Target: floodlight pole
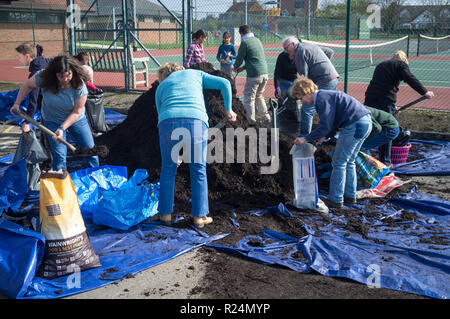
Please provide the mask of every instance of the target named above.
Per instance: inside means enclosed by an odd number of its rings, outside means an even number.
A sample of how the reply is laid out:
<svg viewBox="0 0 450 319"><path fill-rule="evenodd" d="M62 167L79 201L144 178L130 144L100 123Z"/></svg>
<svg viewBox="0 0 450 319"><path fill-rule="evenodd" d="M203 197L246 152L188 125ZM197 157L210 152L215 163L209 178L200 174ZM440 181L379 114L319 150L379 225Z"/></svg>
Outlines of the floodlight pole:
<svg viewBox="0 0 450 319"><path fill-rule="evenodd" d="M351 0L347 0L347 4L346 31L346 40L345 57L345 61L344 88L344 92L347 93L348 91L348 80L349 60L349 54L350 36L350 32L351 12Z"/></svg>
<svg viewBox="0 0 450 319"><path fill-rule="evenodd" d="M66 10L66 14L69 22L68 24L69 34L69 54L73 56L74 55L76 54L76 50L75 29L75 18L74 5L74 1L72 0L66 0L66 4L68 9L70 8L70 13L69 10Z"/></svg>
<svg viewBox="0 0 450 319"><path fill-rule="evenodd" d="M248 0L245 0L245 11L244 9L245 15L244 14L245 18L244 23L246 25L248 25L248 13L247 8L248 2L247 4Z"/></svg>
<svg viewBox="0 0 450 319"><path fill-rule="evenodd" d="M311 0L308 0L307 15L307 40L310 40L310 35L311 19Z"/></svg>
<svg viewBox="0 0 450 319"><path fill-rule="evenodd" d="M124 66L123 64L124 69L124 73L125 87L126 91L129 91L129 82L130 78L129 69L129 54L133 54L133 53L129 51L129 36L128 15L128 11L127 0L122 0L122 7L123 29L123 38L124 60Z"/></svg>

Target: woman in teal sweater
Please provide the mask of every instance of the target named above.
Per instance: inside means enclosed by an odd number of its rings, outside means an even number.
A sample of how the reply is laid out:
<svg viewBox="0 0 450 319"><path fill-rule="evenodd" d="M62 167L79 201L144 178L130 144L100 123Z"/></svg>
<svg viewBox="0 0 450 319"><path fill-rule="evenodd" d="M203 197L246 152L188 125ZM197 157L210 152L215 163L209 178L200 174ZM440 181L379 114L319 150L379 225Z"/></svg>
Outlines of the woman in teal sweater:
<svg viewBox="0 0 450 319"><path fill-rule="evenodd" d="M200 228L212 222L212 218L207 216L209 212L206 167L206 162L208 135L208 117L205 107L203 93L204 89L220 90L223 97L227 115L230 121L236 121L236 116L231 106L232 95L230 82L226 79L208 74L198 70L191 69L187 70L175 63L166 63L158 69L159 86L156 91L155 100L158 113L158 126L162 165L160 180L160 187L158 211L162 222L166 224L171 224L171 214L173 210L175 178L180 150L183 146L183 161L190 163L190 169L192 214L194 218L194 225Z"/></svg>

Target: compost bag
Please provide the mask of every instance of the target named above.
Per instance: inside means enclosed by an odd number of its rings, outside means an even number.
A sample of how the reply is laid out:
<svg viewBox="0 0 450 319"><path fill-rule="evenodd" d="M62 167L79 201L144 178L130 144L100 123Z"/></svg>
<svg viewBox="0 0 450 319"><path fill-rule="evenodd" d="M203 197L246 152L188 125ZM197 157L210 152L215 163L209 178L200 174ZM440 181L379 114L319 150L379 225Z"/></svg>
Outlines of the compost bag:
<svg viewBox="0 0 450 319"><path fill-rule="evenodd" d="M293 167L293 176L294 192L295 196L293 200L293 205L300 209L310 209L315 210L317 209L324 210L324 206L319 198L318 191L318 187L315 167L314 154L316 147L308 143L301 145L295 145L291 148L290 153L292 155Z"/></svg>
<svg viewBox="0 0 450 319"><path fill-rule="evenodd" d="M103 93L89 93L85 105L85 113L91 128L95 131L104 133L108 131L108 128L106 124L105 117L105 113L103 105Z"/></svg>
<svg viewBox="0 0 450 319"><path fill-rule="evenodd" d="M356 166L356 171L359 177L358 182L358 187L367 188L375 188L384 176L390 173L390 169L386 165L379 161L375 158L363 152L359 151L358 155L355 162Z"/></svg>
<svg viewBox="0 0 450 319"><path fill-rule="evenodd" d="M41 175L40 186L40 212L41 232L46 238L44 257L38 272L38 276L51 279L73 273L79 271L101 266L100 262L91 245L79 207L77 195L70 176L67 171L63 170L62 172L46 172Z"/></svg>

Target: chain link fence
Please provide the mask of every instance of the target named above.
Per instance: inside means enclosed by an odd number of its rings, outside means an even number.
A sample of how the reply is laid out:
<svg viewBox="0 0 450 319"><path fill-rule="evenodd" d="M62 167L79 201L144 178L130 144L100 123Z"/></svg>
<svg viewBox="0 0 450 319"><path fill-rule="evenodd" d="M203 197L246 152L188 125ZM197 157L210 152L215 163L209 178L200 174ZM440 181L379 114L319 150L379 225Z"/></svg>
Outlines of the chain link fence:
<svg viewBox="0 0 450 319"><path fill-rule="evenodd" d="M349 28L350 43L348 69L346 74L345 53L347 22L347 3L343 0L280 0L276 1L214 0L126 0L123 8L123 0L73 0L73 8L66 7L70 1L63 0L59 3L13 2L9 5L0 5L0 44L3 59L16 59L14 47L25 41L42 44L45 56L52 56L62 53L75 54L83 51L90 55L90 65L95 69L94 80L96 85L103 88L147 89L155 79L158 66L165 62L182 63L192 33L199 29L205 30L208 36L204 46L207 60L219 68L216 56L224 32L229 31L235 36L240 25L247 24L264 45L270 75L272 79L277 55L282 52L281 41L285 36L294 35L304 40L316 41L319 45L331 47L335 52L332 61L340 73L340 88L362 100L367 86L378 63L391 57L396 50L402 50L408 53L411 71L426 87L444 94L450 86L449 61L450 8L447 0L352 0ZM416 96L415 92L408 88L400 90L400 101L405 102ZM245 77L244 72L237 77ZM75 28L69 28L72 22Z"/></svg>

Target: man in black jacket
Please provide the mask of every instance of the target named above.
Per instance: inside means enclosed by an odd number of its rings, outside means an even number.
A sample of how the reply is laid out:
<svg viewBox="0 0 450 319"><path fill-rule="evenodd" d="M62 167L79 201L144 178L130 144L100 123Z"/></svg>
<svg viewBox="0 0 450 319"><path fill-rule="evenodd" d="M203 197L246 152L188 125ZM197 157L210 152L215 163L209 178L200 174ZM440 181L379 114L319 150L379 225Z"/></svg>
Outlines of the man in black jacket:
<svg viewBox="0 0 450 319"><path fill-rule="evenodd" d="M392 59L382 62L376 67L371 81L365 93L365 100L364 104L371 107L382 110L394 115L396 111L396 96L399 89L400 81L404 81L418 93L427 97L427 98L431 98L435 95L432 91L428 91L414 75L410 71L406 54L402 51L397 51L394 55ZM391 149L392 143L389 142L381 147L381 156L380 160L387 165L391 165Z"/></svg>

